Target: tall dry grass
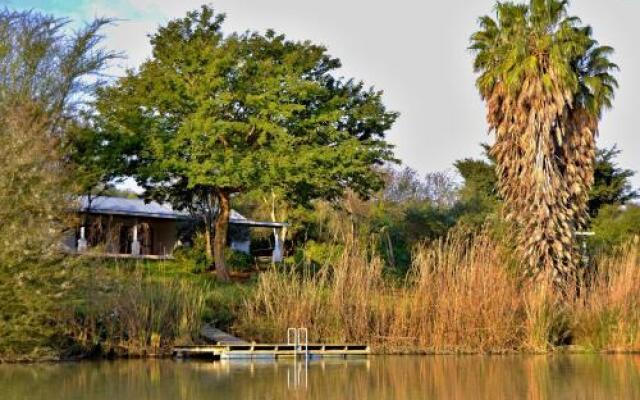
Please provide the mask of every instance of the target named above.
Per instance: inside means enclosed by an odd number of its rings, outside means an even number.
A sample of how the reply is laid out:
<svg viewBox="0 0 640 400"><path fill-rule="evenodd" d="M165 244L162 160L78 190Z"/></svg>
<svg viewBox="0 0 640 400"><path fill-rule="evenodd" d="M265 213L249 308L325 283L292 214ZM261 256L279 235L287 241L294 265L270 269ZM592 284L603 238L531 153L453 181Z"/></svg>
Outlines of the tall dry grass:
<svg viewBox="0 0 640 400"><path fill-rule="evenodd" d="M612 255L601 258L598 263L598 269L592 277L588 279L583 290L585 295L576 300L572 310L574 322L573 330L575 343L597 350L620 351L640 351L640 255L637 237L635 240L621 247Z"/></svg>
<svg viewBox="0 0 640 400"><path fill-rule="evenodd" d="M546 350L552 343L559 325L558 320L563 314L557 311L559 299L551 285L533 285L521 277L517 267L509 268L509 253L486 234L472 234L458 230L444 239L415 248L413 265L404 282L396 284L383 276L383 263L370 249L357 243L348 243L338 263L323 267L315 276L302 266L285 272L271 271L261 276L255 291L245 302L243 316L235 326L237 333L261 341L282 341L288 326L307 326L313 340L328 342L338 341L371 343L378 351L398 352L409 351L442 352L500 352L512 350Z"/></svg>
<svg viewBox="0 0 640 400"><path fill-rule="evenodd" d="M207 288L187 280L173 279L151 279L139 272L102 271L102 275L86 285L83 304L76 306L65 316L66 337L73 342L68 351L82 356L96 352L103 355L135 356L168 354L172 345L179 343L188 344L199 338L202 321L206 306Z"/></svg>
<svg viewBox="0 0 640 400"><path fill-rule="evenodd" d="M246 299L235 329L238 334L259 341L283 341L287 327L308 327L312 340L326 342L362 342L371 344L379 352L461 352L548 351L562 345L576 344L587 350L640 350L640 256L637 243L629 244L611 256L598 259L597 268L578 284L573 283L560 291L549 275L533 281L519 274L522 269L511 257L509 251L485 233L471 234L457 230L446 238L417 247L413 255L414 263L404 282L395 282L384 277L382 260L360 243L348 243L340 259L332 265L327 265L314 275L302 265L287 271L272 271L262 275L254 292Z"/></svg>

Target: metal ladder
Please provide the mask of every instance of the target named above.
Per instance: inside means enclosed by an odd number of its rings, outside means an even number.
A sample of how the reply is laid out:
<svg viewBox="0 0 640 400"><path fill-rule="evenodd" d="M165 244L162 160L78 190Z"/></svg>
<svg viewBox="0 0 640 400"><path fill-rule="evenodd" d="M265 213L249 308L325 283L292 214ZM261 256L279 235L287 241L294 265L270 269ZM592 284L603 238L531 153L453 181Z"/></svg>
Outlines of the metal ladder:
<svg viewBox="0 0 640 400"><path fill-rule="evenodd" d="M297 389L303 387L305 390L308 386L308 364L309 360L308 345L308 332L307 328L287 328L287 344L294 346L294 362L292 371L287 368L287 384L289 389ZM304 369L302 363L298 363L298 353L304 355ZM304 343L302 340L304 337ZM302 374L304 370L304 376Z"/></svg>
<svg viewBox="0 0 640 400"><path fill-rule="evenodd" d="M304 356L307 360L309 356L308 349L308 332L307 328L302 327L300 328L287 328L287 345L294 345L294 355L297 359L298 353L305 355ZM304 333L304 343L301 339ZM304 347L304 353L302 351Z"/></svg>

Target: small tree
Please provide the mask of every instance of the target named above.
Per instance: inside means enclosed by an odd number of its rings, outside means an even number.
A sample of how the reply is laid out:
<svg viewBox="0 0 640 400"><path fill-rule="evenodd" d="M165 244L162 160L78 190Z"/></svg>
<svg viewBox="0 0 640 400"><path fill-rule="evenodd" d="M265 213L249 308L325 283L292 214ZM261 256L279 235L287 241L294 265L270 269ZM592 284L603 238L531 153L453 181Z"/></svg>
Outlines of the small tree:
<svg viewBox="0 0 640 400"><path fill-rule="evenodd" d="M78 108L98 81L95 77L113 55L99 48L99 30L108 20L96 20L72 34L65 33L64 26L68 21L35 12L14 12L4 9L0 14L0 265L0 359L22 355L37 356L50 351L54 335L59 333L55 313L72 286L73 280L68 271L60 267L59 256L60 235L67 226L65 215L69 210L68 194L70 183L67 158L62 151L61 143L66 141Z"/></svg>
<svg viewBox="0 0 640 400"><path fill-rule="evenodd" d="M220 28L225 18L206 6L180 19L173 20L151 37L152 57L113 86L100 92L98 104L103 130L118 133L120 139L130 142L127 162L134 166L136 179L146 190L146 196L170 201L177 207L196 209L203 218L214 258L218 278L229 279L224 259L232 195L256 189L270 190L276 188L290 202L304 204L315 198L333 199L339 197L348 187L363 196L382 187L382 179L373 167L393 158L391 147L383 137L398 115L386 110L381 100L382 93L364 87L362 83L337 78L331 73L340 67L340 61L327 55L325 48L306 42L294 42L272 32L224 35Z"/></svg>
<svg viewBox="0 0 640 400"><path fill-rule="evenodd" d="M594 184L590 191L588 204L589 214L593 217L597 216L599 209L606 205L619 205L624 204L634 199L638 198L639 194L633 187L630 180L635 174L633 170L621 168L617 165L616 158L621 152L615 145L609 148L603 148L597 150L594 172Z"/></svg>

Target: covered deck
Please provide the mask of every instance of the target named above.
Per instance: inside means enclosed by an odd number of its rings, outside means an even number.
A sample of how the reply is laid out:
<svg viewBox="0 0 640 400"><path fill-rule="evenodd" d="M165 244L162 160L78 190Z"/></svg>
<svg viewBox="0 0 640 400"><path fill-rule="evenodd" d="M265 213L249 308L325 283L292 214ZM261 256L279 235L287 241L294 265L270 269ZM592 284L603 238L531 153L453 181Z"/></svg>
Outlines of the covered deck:
<svg viewBox="0 0 640 400"><path fill-rule="evenodd" d="M196 220L188 213L154 201L146 202L142 199L105 196L88 197L84 195L78 199L78 212L81 223L65 237L64 246L69 251L99 257L121 258L170 259L175 248L184 245L184 238L192 235ZM251 220L232 210L229 224L243 228L269 228L274 230L275 246L273 257L274 261L280 261L282 257L282 245L278 231L288 226L286 223ZM230 247L237 251L249 253L251 242L247 232L246 237L229 240Z"/></svg>

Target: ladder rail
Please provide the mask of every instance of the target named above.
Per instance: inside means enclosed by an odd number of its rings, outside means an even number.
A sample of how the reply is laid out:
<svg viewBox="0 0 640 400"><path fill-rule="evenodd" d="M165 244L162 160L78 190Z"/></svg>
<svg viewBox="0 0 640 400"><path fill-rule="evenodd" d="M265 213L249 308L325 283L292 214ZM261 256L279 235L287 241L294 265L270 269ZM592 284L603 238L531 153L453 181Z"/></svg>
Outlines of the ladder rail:
<svg viewBox="0 0 640 400"><path fill-rule="evenodd" d="M288 328L287 331L287 344L290 345L295 345L296 341L297 332L296 328Z"/></svg>
<svg viewBox="0 0 640 400"><path fill-rule="evenodd" d="M305 358L308 358L308 332L307 328L302 327L297 329L297 333L298 341L300 347L300 351L302 351L302 341L301 339L302 335L300 334L304 333L304 352Z"/></svg>
<svg viewBox="0 0 640 400"><path fill-rule="evenodd" d="M289 345L293 345L294 349L294 357L297 358L299 342L298 330L295 328L288 328L287 331L287 344Z"/></svg>

